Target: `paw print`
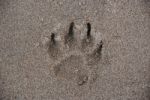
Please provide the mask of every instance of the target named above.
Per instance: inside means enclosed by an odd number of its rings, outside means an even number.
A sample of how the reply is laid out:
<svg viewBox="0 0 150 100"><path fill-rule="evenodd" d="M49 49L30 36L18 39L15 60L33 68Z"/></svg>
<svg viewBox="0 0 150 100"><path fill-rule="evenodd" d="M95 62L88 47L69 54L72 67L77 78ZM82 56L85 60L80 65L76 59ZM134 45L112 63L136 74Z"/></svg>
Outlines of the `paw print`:
<svg viewBox="0 0 150 100"><path fill-rule="evenodd" d="M62 41L57 41L55 32L51 34L50 41L48 45L48 53L50 57L55 63L53 67L53 70L54 74L57 78L61 78L66 80L75 82L78 86L81 86L85 84L89 83L94 80L96 80L96 77L91 74L90 74L94 65L95 67L101 59L102 54L103 42L101 41L98 42L100 43L96 43L94 36L91 33L91 24L89 23L87 23L87 33L85 33L85 35L83 39L77 37L75 32L74 30L74 26L75 26L74 22L71 22L70 25L69 30L64 36Z"/></svg>

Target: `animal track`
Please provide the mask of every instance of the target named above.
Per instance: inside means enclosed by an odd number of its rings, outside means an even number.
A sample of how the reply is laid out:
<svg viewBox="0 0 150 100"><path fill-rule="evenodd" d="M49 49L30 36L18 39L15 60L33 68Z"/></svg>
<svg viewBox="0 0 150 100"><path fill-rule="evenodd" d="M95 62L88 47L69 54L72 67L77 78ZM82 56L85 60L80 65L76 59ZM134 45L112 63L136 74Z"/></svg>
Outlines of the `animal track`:
<svg viewBox="0 0 150 100"><path fill-rule="evenodd" d="M93 77L89 74L92 69L93 66L97 65L101 58L102 54L101 55L103 44L102 40L97 43L95 42L95 38L92 36L91 31L91 24L89 23L87 23L87 31L86 36L82 39L78 39L75 37L74 26L75 26L74 22L71 22L70 25L69 30L67 34L66 33L64 37L63 44L61 41L61 43L54 38L56 38L56 34L54 33L51 34L51 38L49 44L48 53L51 59L52 59L57 62L53 67L53 71L56 77L61 78L72 81L76 82L77 85L81 86L89 82L95 78L96 77ZM96 44L96 47L93 46Z"/></svg>

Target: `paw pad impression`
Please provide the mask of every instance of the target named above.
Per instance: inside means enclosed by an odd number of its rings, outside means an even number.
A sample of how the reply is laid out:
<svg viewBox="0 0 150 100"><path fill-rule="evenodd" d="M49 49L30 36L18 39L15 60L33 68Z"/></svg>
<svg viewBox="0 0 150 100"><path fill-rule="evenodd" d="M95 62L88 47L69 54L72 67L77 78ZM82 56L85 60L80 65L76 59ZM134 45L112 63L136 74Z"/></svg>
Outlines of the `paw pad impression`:
<svg viewBox="0 0 150 100"><path fill-rule="evenodd" d="M91 24L89 23L87 23L87 32L84 38L79 40L79 39L77 40L75 36L74 27L75 26L74 22L71 22L70 25L68 33L64 35L64 39L63 43L58 43L60 42L55 39L55 33L52 33L51 36L48 48L48 53L51 59L58 62L53 66L53 71L56 77L68 80L69 81L74 81L77 85L81 86L85 84L89 81L91 77L89 73L90 73L91 70L89 69L93 66L97 65L98 63L101 59L102 54L103 42L101 41L98 42L100 43L96 43L95 40L94 36L91 33ZM67 49L68 47L69 49L69 50ZM75 48L76 46L76 50Z"/></svg>

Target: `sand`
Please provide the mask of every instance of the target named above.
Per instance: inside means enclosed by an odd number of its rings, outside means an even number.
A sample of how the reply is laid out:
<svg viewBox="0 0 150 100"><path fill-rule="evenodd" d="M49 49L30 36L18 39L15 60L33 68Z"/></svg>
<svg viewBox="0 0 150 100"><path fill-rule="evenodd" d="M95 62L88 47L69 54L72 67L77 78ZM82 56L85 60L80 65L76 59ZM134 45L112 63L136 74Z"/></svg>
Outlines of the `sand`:
<svg viewBox="0 0 150 100"><path fill-rule="evenodd" d="M150 0L0 0L0 100L150 100ZM71 22L74 22L74 32L73 39L67 36ZM91 35L92 39L88 41L86 36L87 32L87 23L91 23ZM52 45L51 36L54 32L56 44ZM97 49L100 44L102 40L103 45L101 49Z"/></svg>

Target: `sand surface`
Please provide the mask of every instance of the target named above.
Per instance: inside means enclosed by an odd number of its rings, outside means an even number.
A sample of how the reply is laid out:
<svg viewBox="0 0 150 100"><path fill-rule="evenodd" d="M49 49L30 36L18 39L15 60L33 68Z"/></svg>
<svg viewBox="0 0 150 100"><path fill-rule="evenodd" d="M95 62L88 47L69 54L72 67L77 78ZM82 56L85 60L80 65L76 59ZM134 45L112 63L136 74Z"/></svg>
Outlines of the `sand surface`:
<svg viewBox="0 0 150 100"><path fill-rule="evenodd" d="M0 0L0 100L150 100L150 0ZM71 22L74 22L74 38L71 42L66 35L68 32L69 26ZM92 40L91 44L86 43L87 22L91 24L91 30ZM57 45L51 46L50 38L52 33L55 33L55 38ZM101 40L103 44L102 50L100 50L100 54L94 53Z"/></svg>

